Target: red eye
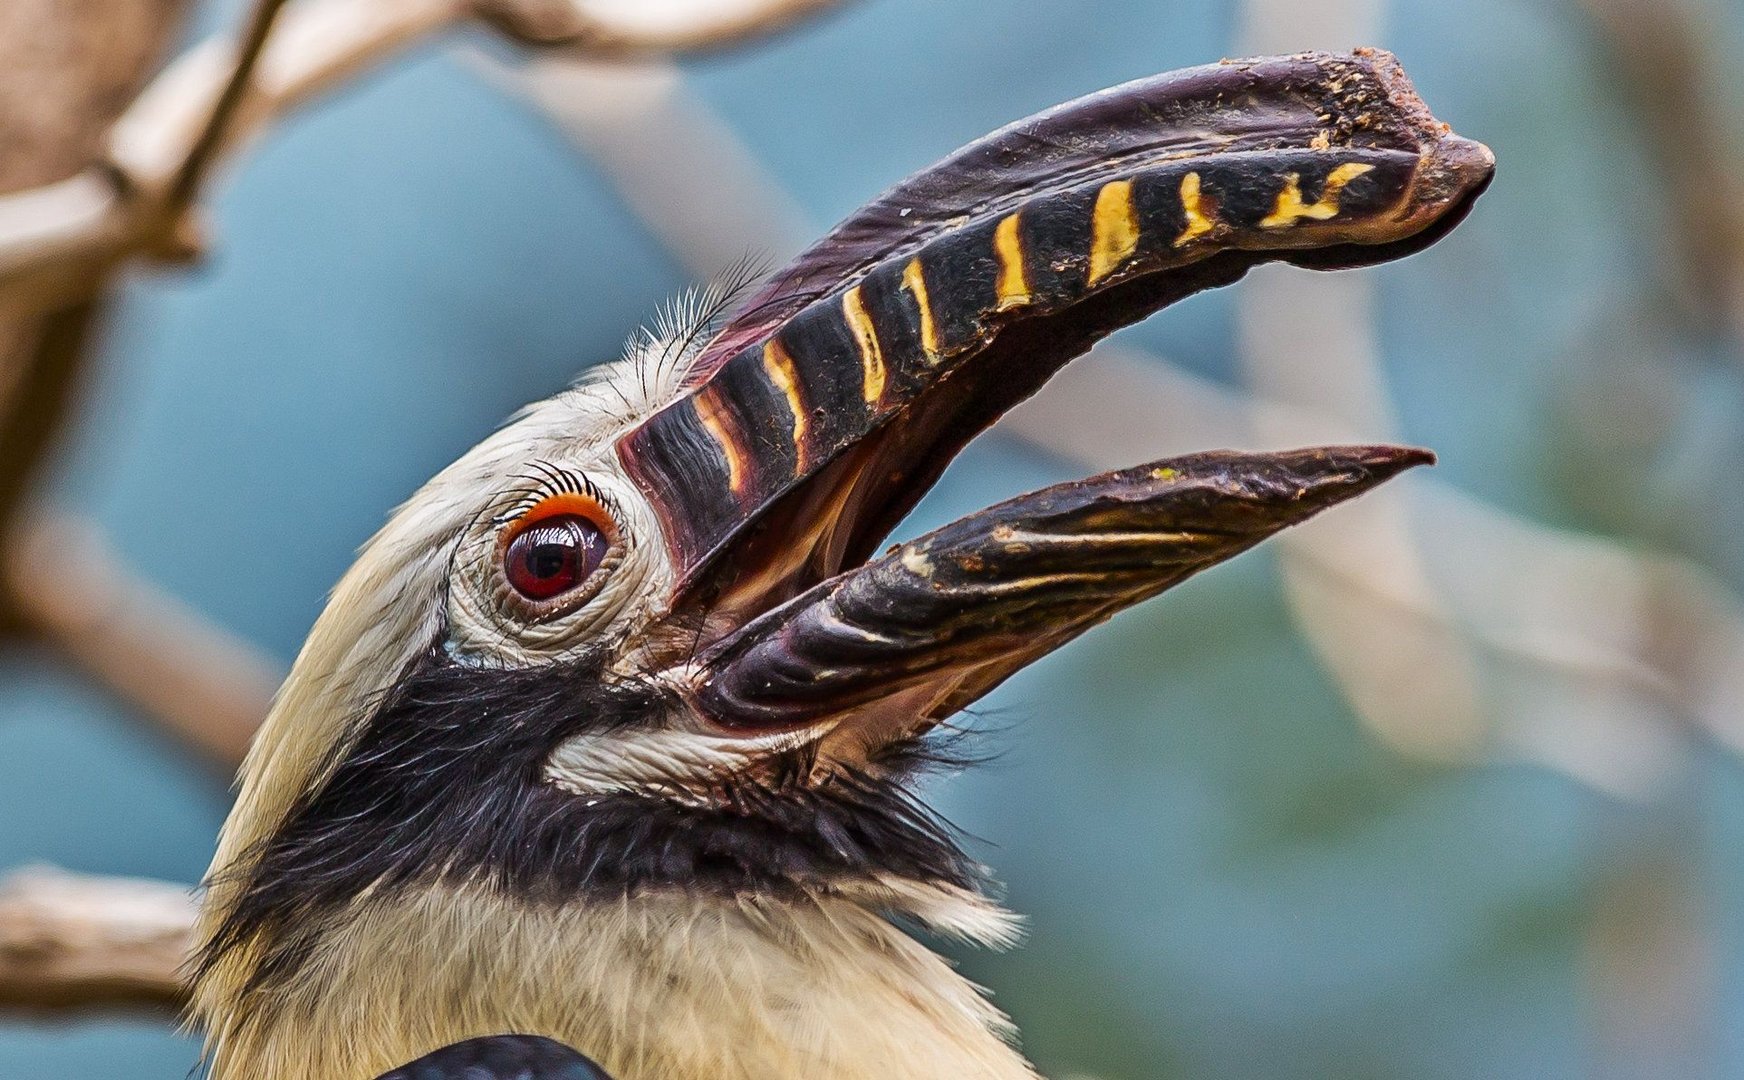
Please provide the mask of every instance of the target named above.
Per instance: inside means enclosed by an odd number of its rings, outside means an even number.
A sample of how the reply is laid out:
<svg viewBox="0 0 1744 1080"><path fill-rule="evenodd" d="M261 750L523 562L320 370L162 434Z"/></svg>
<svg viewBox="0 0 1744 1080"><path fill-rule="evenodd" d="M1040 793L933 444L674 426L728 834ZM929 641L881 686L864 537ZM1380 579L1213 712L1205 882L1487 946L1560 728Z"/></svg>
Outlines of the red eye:
<svg viewBox="0 0 1744 1080"><path fill-rule="evenodd" d="M580 585L604 560L609 548L608 539L595 523L580 515L562 515L543 518L527 525L510 540L504 554L505 574L511 586L528 600L541 601L551 599Z"/></svg>

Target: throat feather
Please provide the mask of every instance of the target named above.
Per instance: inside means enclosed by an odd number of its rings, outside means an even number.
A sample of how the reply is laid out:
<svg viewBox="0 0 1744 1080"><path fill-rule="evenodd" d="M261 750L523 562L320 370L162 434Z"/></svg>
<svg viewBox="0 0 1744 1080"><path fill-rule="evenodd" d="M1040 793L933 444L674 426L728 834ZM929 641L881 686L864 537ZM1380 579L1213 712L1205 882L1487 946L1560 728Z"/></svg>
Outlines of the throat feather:
<svg viewBox="0 0 1744 1080"><path fill-rule="evenodd" d="M437 887L411 892L331 928L300 975L282 985L261 1009L242 1015L218 1043L213 1080L353 1080L381 1072L463 1038L506 1031L550 1036L593 1057L619 1080L756 1080L827 1076L835 1080L986 1078L990 1080L1034 1080L1034 1073L1010 1044L1011 1025L977 988L867 905L871 896L796 895L781 899L654 892L631 901L588 900L560 907L532 905L481 886ZM940 894L935 905L986 903Z"/></svg>

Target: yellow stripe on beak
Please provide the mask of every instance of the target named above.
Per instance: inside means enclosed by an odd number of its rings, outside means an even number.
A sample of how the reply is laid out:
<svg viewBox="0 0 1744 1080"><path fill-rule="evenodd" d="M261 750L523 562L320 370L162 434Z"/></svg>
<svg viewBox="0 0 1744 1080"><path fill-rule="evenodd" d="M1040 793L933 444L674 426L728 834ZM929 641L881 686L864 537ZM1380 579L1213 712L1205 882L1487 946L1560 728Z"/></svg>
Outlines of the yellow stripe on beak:
<svg viewBox="0 0 1744 1080"><path fill-rule="evenodd" d="M1340 199L1344 188L1353 180L1373 170L1373 165L1361 163L1346 163L1334 169L1327 177L1320 198L1310 205L1302 200L1299 174L1290 173L1284 188L1280 193L1273 213L1260 222L1260 227L1272 229L1291 226L1300 219L1330 220L1340 213Z"/></svg>
<svg viewBox="0 0 1744 1080"><path fill-rule="evenodd" d="M1105 184L1098 194L1092 214L1092 235L1087 284L1094 285L1115 271L1136 249L1140 234L1140 227L1132 202L1132 181L1120 180Z"/></svg>
<svg viewBox="0 0 1744 1080"><path fill-rule="evenodd" d="M792 415L791 437L795 448L795 475L802 475L808 468L807 438L809 431L809 419L791 357L778 338L772 338L763 345L763 367L772 384L784 394Z"/></svg>
<svg viewBox="0 0 1744 1080"><path fill-rule="evenodd" d="M1002 311L1029 304L1032 299L1025 268L1022 242L1019 233L1020 214L1013 213L1001 220L995 230L994 246L999 265L999 272L996 285L998 309Z"/></svg>
<svg viewBox="0 0 1744 1080"><path fill-rule="evenodd" d="M867 405L875 405L883 398L887 375L876 330L862 298L860 286L854 286L845 293L843 299L844 316L858 343L863 371L863 396Z"/></svg>
<svg viewBox="0 0 1744 1080"><path fill-rule="evenodd" d="M1183 178L1180 190L1182 204L1187 223L1184 229L1174 242L1174 247L1180 247L1213 231L1216 223L1205 211L1201 176L1198 172L1190 172Z"/></svg>

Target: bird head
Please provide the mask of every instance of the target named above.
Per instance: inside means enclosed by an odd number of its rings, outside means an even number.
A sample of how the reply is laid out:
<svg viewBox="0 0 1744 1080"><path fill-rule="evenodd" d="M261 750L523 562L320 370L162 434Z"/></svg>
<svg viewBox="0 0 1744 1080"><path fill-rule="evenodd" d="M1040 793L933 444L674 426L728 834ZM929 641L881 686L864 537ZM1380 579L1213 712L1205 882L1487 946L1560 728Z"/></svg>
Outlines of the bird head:
<svg viewBox="0 0 1744 1080"><path fill-rule="evenodd" d="M211 883L201 1001L219 1029L314 967L333 928L435 886L475 886L535 907L662 894L851 896L970 936L997 937L1002 924L975 901L981 871L912 795L910 777L938 756L931 732L1026 664L1129 606L1430 458L1424 451L1378 446L1192 455L1051 487L991 507L880 552L880 545L963 446L1102 335L1269 260L1324 270L1377 263L1424 248L1456 223L1491 176L1490 154L1431 119L1389 56L1369 53L1230 63L1126 84L999 130L892 189L763 283L708 290L577 385L527 409L420 490L368 544L319 620L250 756Z"/></svg>

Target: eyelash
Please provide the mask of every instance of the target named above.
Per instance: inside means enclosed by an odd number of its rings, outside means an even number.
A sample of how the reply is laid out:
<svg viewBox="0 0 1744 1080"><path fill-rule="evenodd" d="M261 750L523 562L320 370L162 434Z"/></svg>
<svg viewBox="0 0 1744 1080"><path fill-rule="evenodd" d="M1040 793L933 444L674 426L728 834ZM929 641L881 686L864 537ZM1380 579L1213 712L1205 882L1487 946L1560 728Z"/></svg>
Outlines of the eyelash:
<svg viewBox="0 0 1744 1080"><path fill-rule="evenodd" d="M544 461L529 462L531 472L521 474L517 479L524 481L528 486L506 492L514 501L501 513L491 519L491 524L499 529L514 523L548 500L567 494L582 495L593 500L614 520L621 520L616 501L585 476Z"/></svg>

